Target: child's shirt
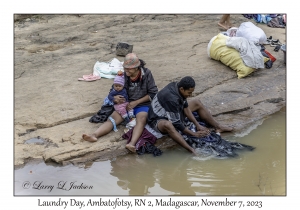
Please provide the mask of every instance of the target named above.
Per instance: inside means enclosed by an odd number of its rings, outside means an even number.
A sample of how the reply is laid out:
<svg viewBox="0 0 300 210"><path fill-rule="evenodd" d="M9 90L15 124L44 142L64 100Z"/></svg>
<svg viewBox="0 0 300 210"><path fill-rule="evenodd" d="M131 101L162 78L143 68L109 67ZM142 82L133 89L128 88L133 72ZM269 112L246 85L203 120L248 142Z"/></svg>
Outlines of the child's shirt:
<svg viewBox="0 0 300 210"><path fill-rule="evenodd" d="M122 95L125 99L126 102L128 102L128 97L126 89L124 88L120 91L116 91L113 87L112 85L112 88L109 93L108 95L108 99L113 102L114 100L114 96L118 95Z"/></svg>

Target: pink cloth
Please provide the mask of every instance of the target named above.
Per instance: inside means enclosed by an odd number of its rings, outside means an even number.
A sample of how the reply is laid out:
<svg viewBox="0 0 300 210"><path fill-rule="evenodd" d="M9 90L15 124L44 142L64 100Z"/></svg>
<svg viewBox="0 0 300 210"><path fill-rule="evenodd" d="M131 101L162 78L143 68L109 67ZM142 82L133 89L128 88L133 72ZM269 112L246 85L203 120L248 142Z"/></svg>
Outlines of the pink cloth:
<svg viewBox="0 0 300 210"><path fill-rule="evenodd" d="M101 77L100 76L96 76L96 75L91 74L89 75L83 75L83 77L82 78L78 78L78 81L93 81L101 79Z"/></svg>
<svg viewBox="0 0 300 210"><path fill-rule="evenodd" d="M116 111L122 116L127 115L127 112L126 107L128 103L129 102L125 102L121 104L115 104L114 107L115 111Z"/></svg>
<svg viewBox="0 0 300 210"><path fill-rule="evenodd" d="M154 145L156 142L157 138L145 128L144 128L142 133L137 142L135 146L137 150L147 142ZM131 141L133 130L134 129L130 129L128 132L123 134L122 137L122 138L127 139L127 144Z"/></svg>

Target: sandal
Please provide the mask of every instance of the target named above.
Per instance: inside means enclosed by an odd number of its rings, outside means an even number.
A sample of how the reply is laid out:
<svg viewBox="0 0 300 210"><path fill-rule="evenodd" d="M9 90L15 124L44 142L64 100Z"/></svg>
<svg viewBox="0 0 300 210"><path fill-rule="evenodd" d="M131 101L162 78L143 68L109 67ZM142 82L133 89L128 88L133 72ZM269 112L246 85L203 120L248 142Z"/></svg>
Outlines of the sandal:
<svg viewBox="0 0 300 210"><path fill-rule="evenodd" d="M281 45L277 45L274 49L275 52L278 52L281 47Z"/></svg>
<svg viewBox="0 0 300 210"><path fill-rule="evenodd" d="M281 46L282 45L279 41L276 43L272 41L270 44L271 47Z"/></svg>
<svg viewBox="0 0 300 210"><path fill-rule="evenodd" d="M96 75L91 74L89 75L83 75L83 77L82 78L78 78L78 81L93 81L101 79L101 77L100 76L96 76Z"/></svg>

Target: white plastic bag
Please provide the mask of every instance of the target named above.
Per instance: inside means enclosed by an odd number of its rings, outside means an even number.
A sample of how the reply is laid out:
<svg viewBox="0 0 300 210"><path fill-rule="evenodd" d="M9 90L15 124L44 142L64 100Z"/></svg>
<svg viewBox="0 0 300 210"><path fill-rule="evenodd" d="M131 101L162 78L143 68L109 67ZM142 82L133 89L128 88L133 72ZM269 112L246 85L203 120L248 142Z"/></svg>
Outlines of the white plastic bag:
<svg viewBox="0 0 300 210"><path fill-rule="evenodd" d="M114 78L118 71L123 71L123 65L122 67L123 62L121 62L117 59L115 58L108 62L101 62L97 61L94 66L93 71L93 75L100 76L104 78Z"/></svg>
<svg viewBox="0 0 300 210"><path fill-rule="evenodd" d="M237 33L238 28L234 27L232 27L226 31L227 35L230 37L235 37L236 35L236 31Z"/></svg>
<svg viewBox="0 0 300 210"><path fill-rule="evenodd" d="M264 44L267 40L267 39L266 35L262 29L256 26L251 22L243 22L237 30L236 33L236 37L243 37L249 40L250 41L254 42L255 44L259 43L260 44Z"/></svg>

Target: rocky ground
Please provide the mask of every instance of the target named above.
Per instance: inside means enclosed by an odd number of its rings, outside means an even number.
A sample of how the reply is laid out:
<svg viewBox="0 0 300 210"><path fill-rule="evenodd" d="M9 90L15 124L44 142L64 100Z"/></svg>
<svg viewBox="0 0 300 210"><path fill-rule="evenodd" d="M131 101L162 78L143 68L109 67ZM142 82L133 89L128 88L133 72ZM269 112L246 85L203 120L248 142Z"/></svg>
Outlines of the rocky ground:
<svg viewBox="0 0 300 210"><path fill-rule="evenodd" d="M236 128L236 132L240 132L257 122L276 112L286 105L286 68L282 51L275 52L273 47L266 45L266 49L277 58L271 69L261 69L242 79L237 78L236 72L218 61L212 60L207 56L207 45L211 38L223 30L216 24L222 15L198 15L194 14L160 15L155 14L104 15L15 15L14 32L14 163L17 167L32 159L43 159L47 161L54 161L61 164L80 163L98 159L107 159L115 156L127 154L125 147L126 141L121 138L123 128L119 125L119 132L112 132L95 143L83 141L81 137L83 133L92 133L100 124L89 123L89 118L99 110L112 84L112 80L103 78L93 82L77 81L80 76L93 73L93 67L96 61L108 61L115 57L122 61L123 57L115 56L117 42L127 42L133 45L133 51L148 64L146 66L152 71L158 88L162 88L170 82L175 81L186 75L192 76L196 81L197 85L194 94L194 98L199 98L209 109L214 117L220 122ZM286 29L269 27L265 24L255 24L264 30L267 35L286 43ZM176 144L172 139L165 138L157 141L157 146L163 150ZM250 21L241 15L231 15L232 22L237 27L243 22ZM29 143L28 140L36 140L36 143Z"/></svg>

